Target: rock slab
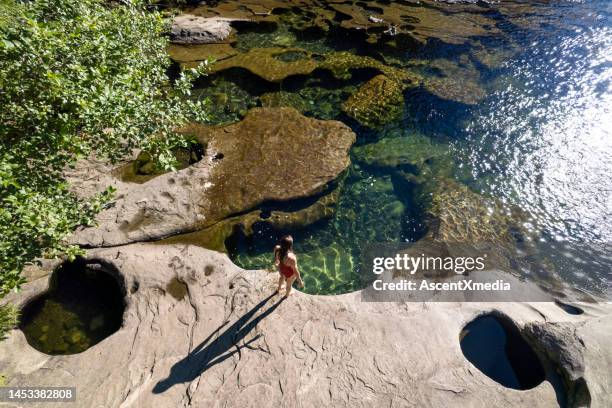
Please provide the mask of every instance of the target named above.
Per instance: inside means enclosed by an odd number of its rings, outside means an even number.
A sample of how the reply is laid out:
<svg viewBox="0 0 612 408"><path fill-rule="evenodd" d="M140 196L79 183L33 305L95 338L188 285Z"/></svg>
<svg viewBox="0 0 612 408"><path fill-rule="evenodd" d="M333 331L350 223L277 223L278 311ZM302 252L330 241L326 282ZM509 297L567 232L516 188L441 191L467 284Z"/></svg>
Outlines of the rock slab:
<svg viewBox="0 0 612 408"><path fill-rule="evenodd" d="M505 388L484 375L464 358L458 342L463 327L477 316L493 311L506 315L520 328L539 333L544 349L558 343L565 352L578 353L572 359L560 358L562 370L581 377L589 392L591 407L607 407L612 390L609 368L612 364L612 348L608 339L612 324L611 305L584 305L584 315L569 315L553 303L439 303L363 302L359 292L336 296L315 296L298 293L284 301L272 294L278 275L239 269L224 255L193 246L137 244L116 248L89 250L86 261L114 267L121 273L116 277L126 289L126 308L121 329L85 352L68 356L47 356L29 346L20 330L14 330L0 346L0 371L6 375L9 385L77 386L77 407L180 407L195 406L218 407L422 407L558 407L554 388L546 381L529 390L521 391ZM7 299L21 305L41 293L48 284L48 275L37 273L38 278L25 286L22 292ZM187 286L187 295L179 299L167 292L168 283L176 278ZM563 366L563 361L580 361L580 365Z"/></svg>
<svg viewBox="0 0 612 408"><path fill-rule="evenodd" d="M187 14L183 14L174 18L171 28L170 35L170 41L179 44L200 44L223 43L229 38L232 30L230 23L233 20L219 17L208 17L208 18Z"/></svg>
<svg viewBox="0 0 612 408"><path fill-rule="evenodd" d="M203 229L231 216L244 213L267 201L283 201L304 198L321 192L346 169L350 161L348 152L356 137L349 127L337 121L323 121L305 117L292 108L253 108L241 122L222 126L207 126L195 125L185 129L186 133L194 135L206 149L203 160L180 171L161 175L142 184L128 183L108 179L108 171L100 170L98 187L105 188L109 182L117 187L118 192L113 206L97 215L98 227L77 231L71 241L89 247L114 246L135 242L156 240L169 236ZM69 180L77 187L83 185L83 192L92 190L87 185L93 177L95 166L85 166L82 174L73 175Z"/></svg>

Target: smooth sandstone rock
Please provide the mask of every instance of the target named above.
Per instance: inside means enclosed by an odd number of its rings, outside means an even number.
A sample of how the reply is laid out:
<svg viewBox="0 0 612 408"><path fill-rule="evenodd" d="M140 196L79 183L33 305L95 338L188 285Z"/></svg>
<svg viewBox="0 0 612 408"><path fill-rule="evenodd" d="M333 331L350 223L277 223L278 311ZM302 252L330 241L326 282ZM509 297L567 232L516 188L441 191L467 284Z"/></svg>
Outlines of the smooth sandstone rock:
<svg viewBox="0 0 612 408"><path fill-rule="evenodd" d="M192 246L139 244L92 250L86 256L91 262L110 263L121 272L120 280L127 290L124 322L120 330L81 354L49 357L31 348L20 331L14 329L0 346L0 368L10 385L77 386L77 407L145 407L154 406L259 407L384 406L557 407L556 393L548 381L529 390L519 391L503 387L480 372L462 354L458 339L464 326L482 313L494 311L508 316L523 331L537 334L531 341L549 350L553 345L572 358L559 358L561 372L584 382L593 408L608 406L612 383L608 370L612 362L612 347L608 339L612 324L612 308L605 304L580 304L586 313L578 316L568 314L552 303L363 303L359 292L336 296L314 296L297 293L285 302L271 296L278 275L259 271L244 271L233 265L225 255ZM46 289L48 280L44 275L7 299L21 305ZM186 284L186 295L178 299L165 289L173 279Z"/></svg>
<svg viewBox="0 0 612 408"><path fill-rule="evenodd" d="M118 190L114 205L98 215L98 227L77 231L71 241L90 247L108 246L159 239L172 235L204 229L228 217L244 213L267 201L283 201L308 197L321 192L346 169L349 163L348 151L355 139L354 133L345 125L336 121L322 121L305 117L292 108L253 108L240 123L223 126L192 126L184 131L195 135L206 151L202 160L180 171L161 175L141 184L125 183L108 177L106 168L99 169L100 176L96 179L90 175L96 172L95 165L87 166L69 178L76 190L91 194L93 187L102 188L114 183Z"/></svg>
<svg viewBox="0 0 612 408"><path fill-rule="evenodd" d="M323 219L331 218L336 210L340 190L337 186L333 191L324 195L312 204L304 208L289 212L275 210L267 212L257 210L241 215L224 219L207 228L191 233L177 235L157 242L162 245L175 244L191 244L226 253L228 252L225 243L227 239L239 229L247 237L251 236L254 232L253 228L255 224L266 224L277 230L287 230L303 228Z"/></svg>
<svg viewBox="0 0 612 408"><path fill-rule="evenodd" d="M187 14L183 14L174 18L170 33L170 41L174 43L183 44L200 44L223 43L229 38L232 30L230 23L232 19L217 17L208 18Z"/></svg>

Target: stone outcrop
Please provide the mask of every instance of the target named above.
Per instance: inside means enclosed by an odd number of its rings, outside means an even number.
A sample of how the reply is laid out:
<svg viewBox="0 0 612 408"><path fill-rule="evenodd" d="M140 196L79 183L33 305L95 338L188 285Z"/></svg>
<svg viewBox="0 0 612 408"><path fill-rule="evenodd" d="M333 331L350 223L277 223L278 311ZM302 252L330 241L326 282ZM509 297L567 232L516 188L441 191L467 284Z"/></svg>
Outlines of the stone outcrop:
<svg viewBox="0 0 612 408"><path fill-rule="evenodd" d="M6 377L7 385L77 386L76 407L206 406L211 407L310 407L333 406L370 407L447 406L496 407L558 407L555 389L547 380L524 392L502 387L473 366L463 355L458 342L464 326L479 315L493 311L508 316L520 330L538 335L528 340L535 349L554 350L555 344L572 358L558 358L559 370L574 373L589 397L591 407L608 407L612 386L609 370L612 360L609 334L612 329L612 310L607 304L580 304L586 313L578 316L567 314L553 303L363 303L360 292L336 296L312 296L297 292L285 302L272 294L278 275L260 271L244 271L233 265L225 255L192 246L139 244L87 251L86 261L121 272L117 278L126 289L126 308L121 329L83 353L66 356L47 356L29 346L22 332L14 329L0 346L0 370ZM50 269L32 274L38 277L7 299L21 306L46 289ZM170 282L182 282L181 297L170 290ZM571 330L557 330L560 325Z"/></svg>
<svg viewBox="0 0 612 408"><path fill-rule="evenodd" d="M246 214L224 219L204 229L190 233L178 235L159 241L160 245L177 244L191 244L226 253L227 249L225 245L226 240L239 229L247 237L253 234L253 228L256 223L269 225L276 230L289 230L303 228L323 219L331 218L336 209L340 189L338 188L326 194L310 205L304 208L290 212L277 210L269 211L256 210Z"/></svg>
<svg viewBox="0 0 612 408"><path fill-rule="evenodd" d="M108 176L108 169L101 168L96 178L96 167L91 164L69 177L76 190L84 194L91 193L93 187L103 188L113 183L118 190L114 204L98 216L98 227L77 231L72 241L87 246L110 246L162 238L172 235L204 229L228 217L244 213L267 201L283 201L308 197L321 192L346 169L349 163L348 151L355 139L354 133L344 124L334 121L322 121L304 117L292 108L255 108L239 123L223 126L192 126L183 130L195 137L206 150L202 160L180 171L161 175L141 184L125 183Z"/></svg>
<svg viewBox="0 0 612 408"><path fill-rule="evenodd" d="M183 14L174 18L170 32L170 41L174 43L183 44L202 44L221 43L225 42L229 39L232 29L230 23L232 19L217 17L206 18L188 14Z"/></svg>

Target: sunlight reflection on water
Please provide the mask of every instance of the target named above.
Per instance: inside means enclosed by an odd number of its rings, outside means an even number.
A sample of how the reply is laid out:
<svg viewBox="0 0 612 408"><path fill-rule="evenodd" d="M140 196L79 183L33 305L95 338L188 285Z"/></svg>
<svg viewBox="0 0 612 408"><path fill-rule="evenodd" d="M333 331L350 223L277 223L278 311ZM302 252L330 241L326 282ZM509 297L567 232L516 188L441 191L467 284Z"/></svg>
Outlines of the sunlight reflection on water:
<svg viewBox="0 0 612 408"><path fill-rule="evenodd" d="M531 43L530 51L522 57L507 64L508 74L500 78L507 87L495 93L479 111L468 126L468 156L478 188L484 192L500 198L506 203L517 205L528 212L535 221L530 226L542 241L608 245L612 240L611 222L612 214L612 126L612 28L605 26L591 29L576 29L574 33L560 38L539 38ZM605 248L600 255L605 259L609 256Z"/></svg>

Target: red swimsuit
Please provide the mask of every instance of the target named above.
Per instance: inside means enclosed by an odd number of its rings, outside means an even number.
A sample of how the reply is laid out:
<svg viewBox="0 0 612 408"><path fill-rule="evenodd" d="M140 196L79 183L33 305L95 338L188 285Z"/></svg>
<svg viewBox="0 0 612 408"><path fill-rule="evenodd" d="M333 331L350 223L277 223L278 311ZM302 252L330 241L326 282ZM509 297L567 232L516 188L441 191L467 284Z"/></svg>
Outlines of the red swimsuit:
<svg viewBox="0 0 612 408"><path fill-rule="evenodd" d="M292 266L286 265L281 262L279 264L280 269L280 273L287 279L294 275L294 270Z"/></svg>

